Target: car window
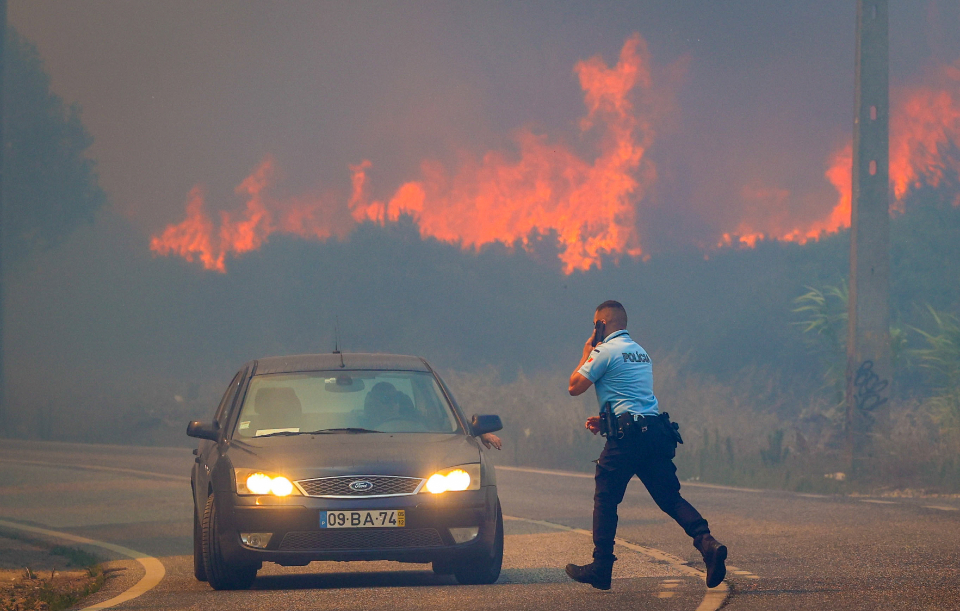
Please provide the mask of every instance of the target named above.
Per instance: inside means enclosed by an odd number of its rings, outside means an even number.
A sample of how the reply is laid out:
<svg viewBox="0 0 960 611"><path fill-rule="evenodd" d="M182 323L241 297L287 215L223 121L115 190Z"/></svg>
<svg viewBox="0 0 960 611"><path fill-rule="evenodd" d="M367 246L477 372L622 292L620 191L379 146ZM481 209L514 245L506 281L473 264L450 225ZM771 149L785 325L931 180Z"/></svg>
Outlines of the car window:
<svg viewBox="0 0 960 611"><path fill-rule="evenodd" d="M243 371L239 371L234 377L230 384L227 388L215 413L214 417L214 421L222 425L225 421L226 414L228 407L232 404L242 380L243 375Z"/></svg>
<svg viewBox="0 0 960 611"><path fill-rule="evenodd" d="M398 433L434 432L439 433L459 432L459 423L432 374L419 372L367 371L342 371L258 375L251 378L234 436L253 437L281 433L290 433L340 429L364 429L381 432Z"/></svg>

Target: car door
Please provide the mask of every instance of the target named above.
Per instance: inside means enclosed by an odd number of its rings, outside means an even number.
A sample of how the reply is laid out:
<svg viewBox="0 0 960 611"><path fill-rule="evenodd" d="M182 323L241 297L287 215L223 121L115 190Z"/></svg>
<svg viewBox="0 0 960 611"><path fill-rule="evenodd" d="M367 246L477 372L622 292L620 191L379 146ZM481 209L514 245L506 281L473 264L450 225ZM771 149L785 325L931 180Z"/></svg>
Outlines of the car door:
<svg viewBox="0 0 960 611"><path fill-rule="evenodd" d="M195 471L195 494L198 504L204 503L210 486L210 476L220 455L218 445L223 441L223 437L226 433L226 427L231 411L244 380L247 369L243 369L236 374L227 388L215 412L213 420L216 427L220 429L219 441L200 440L197 452L197 467Z"/></svg>

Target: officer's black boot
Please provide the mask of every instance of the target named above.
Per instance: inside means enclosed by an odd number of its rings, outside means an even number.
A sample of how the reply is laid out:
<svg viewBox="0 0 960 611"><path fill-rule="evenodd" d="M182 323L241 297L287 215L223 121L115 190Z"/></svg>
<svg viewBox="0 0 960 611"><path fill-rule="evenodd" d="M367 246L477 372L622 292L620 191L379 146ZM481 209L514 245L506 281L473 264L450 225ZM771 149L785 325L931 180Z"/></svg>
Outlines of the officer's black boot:
<svg viewBox="0 0 960 611"><path fill-rule="evenodd" d="M583 566L572 564L568 564L565 569L566 572L570 578L578 582L590 584L595 588L602 590L609 590L611 586L612 569L616 557L612 555L604 558L595 558L593 562Z"/></svg>
<svg viewBox="0 0 960 611"><path fill-rule="evenodd" d="M706 582L708 588L713 588L717 586L724 580L726 572L725 561L727 557L727 548L714 539L710 533L706 533L694 537L694 546L701 552L706 566L707 576Z"/></svg>

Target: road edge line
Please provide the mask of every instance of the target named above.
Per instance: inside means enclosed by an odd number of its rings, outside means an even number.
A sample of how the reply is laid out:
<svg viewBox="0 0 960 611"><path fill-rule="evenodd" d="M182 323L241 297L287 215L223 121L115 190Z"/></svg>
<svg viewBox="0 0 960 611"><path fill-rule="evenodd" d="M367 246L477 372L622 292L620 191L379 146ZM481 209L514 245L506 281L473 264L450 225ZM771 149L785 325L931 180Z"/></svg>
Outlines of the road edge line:
<svg viewBox="0 0 960 611"><path fill-rule="evenodd" d="M143 566L146 574L134 585L115 597L88 607L83 607L80 611L91 611L109 608L136 598L157 586L165 575L165 569L162 563L156 558L129 548L76 535L12 522L0 518L0 527L15 529L49 537L106 549L135 560Z"/></svg>
<svg viewBox="0 0 960 611"><path fill-rule="evenodd" d="M666 562L684 574L706 581L706 573L690 566L680 558L662 550L632 543L617 537L615 543L659 561ZM717 611L723 606L730 594L729 586L725 580L715 588L708 589L696 611ZM504 519L524 522L592 537L592 532L584 529L575 528L552 522L512 516L504 515Z"/></svg>

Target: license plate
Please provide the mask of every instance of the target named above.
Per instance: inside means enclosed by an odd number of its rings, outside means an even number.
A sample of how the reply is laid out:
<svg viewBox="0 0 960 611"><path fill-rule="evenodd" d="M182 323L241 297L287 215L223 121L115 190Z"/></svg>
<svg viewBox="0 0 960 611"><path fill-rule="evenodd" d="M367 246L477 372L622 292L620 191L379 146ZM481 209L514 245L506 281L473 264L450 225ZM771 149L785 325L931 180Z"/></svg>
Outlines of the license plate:
<svg viewBox="0 0 960 611"><path fill-rule="evenodd" d="M364 510L362 511L320 511L319 524L320 528L388 528L405 526L405 510Z"/></svg>

